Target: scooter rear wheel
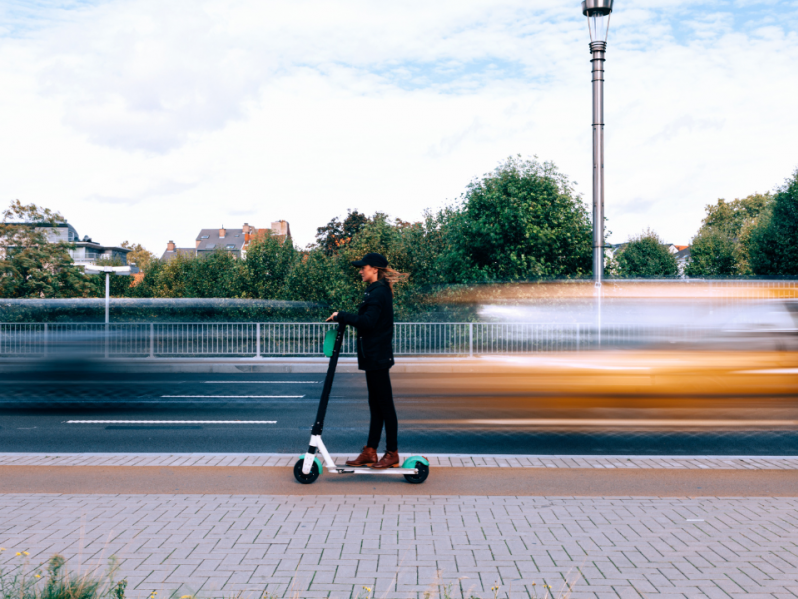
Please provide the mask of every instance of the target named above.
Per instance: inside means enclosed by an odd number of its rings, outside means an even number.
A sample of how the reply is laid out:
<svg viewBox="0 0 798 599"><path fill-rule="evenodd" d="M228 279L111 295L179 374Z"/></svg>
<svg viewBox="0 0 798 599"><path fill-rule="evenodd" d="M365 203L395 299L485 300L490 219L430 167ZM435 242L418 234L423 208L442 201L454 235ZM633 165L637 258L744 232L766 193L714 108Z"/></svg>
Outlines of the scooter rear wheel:
<svg viewBox="0 0 798 599"><path fill-rule="evenodd" d="M415 474L408 474L404 475L405 479L409 482L413 484L420 484L424 482L427 478L429 474L429 466L421 462L416 462L415 467L419 473Z"/></svg>
<svg viewBox="0 0 798 599"><path fill-rule="evenodd" d="M316 481L320 474L318 464L314 461L311 467L311 470L309 474L303 474L304 457L295 463L294 470L294 475L297 481L303 484L310 484Z"/></svg>

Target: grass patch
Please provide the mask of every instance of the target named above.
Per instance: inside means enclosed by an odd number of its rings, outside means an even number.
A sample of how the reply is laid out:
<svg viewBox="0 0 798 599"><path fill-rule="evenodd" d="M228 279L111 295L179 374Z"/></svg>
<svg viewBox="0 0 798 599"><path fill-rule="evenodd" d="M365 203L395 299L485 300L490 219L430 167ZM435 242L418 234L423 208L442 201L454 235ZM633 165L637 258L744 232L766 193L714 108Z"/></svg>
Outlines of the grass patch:
<svg viewBox="0 0 798 599"><path fill-rule="evenodd" d="M95 572L88 572L81 574L71 574L66 567L66 559L60 555L53 555L46 564L31 568L28 558L28 552L16 552L22 563L7 570L0 567L0 599L125 599L126 580L115 581L114 576L118 567L115 559L111 558L106 572L99 575Z"/></svg>

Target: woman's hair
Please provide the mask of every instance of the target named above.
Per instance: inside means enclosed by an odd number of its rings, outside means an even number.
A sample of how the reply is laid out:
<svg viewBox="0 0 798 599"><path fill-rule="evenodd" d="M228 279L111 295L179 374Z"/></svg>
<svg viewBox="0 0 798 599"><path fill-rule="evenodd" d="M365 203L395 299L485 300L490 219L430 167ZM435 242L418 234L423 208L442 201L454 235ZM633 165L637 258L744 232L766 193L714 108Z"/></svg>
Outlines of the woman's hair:
<svg viewBox="0 0 798 599"><path fill-rule="evenodd" d="M409 277L409 273L403 273L395 270L389 267L384 268L377 268L378 272L378 280L385 280L388 284L391 290L393 291L393 284L406 281Z"/></svg>

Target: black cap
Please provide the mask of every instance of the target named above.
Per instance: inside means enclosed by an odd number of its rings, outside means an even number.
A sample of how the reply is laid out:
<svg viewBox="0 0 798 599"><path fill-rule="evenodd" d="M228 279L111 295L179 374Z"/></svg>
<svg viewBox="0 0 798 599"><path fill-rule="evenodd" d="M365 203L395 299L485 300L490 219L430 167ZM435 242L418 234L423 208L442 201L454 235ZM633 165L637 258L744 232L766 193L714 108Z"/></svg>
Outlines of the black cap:
<svg viewBox="0 0 798 599"><path fill-rule="evenodd" d="M368 253L361 259L350 263L356 267L361 267L368 265L377 268L388 268L388 260L381 254L371 252L373 253Z"/></svg>

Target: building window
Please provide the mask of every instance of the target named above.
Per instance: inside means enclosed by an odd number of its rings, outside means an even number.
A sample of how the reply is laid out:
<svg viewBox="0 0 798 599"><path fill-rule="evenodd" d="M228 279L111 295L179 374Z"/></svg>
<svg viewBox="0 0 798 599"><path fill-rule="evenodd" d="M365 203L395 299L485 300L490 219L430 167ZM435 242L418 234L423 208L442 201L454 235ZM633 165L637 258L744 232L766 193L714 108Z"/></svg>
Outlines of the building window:
<svg viewBox="0 0 798 599"><path fill-rule="evenodd" d="M216 246L216 244L212 243L207 243L205 246L206 249L214 249Z"/></svg>
<svg viewBox="0 0 798 599"><path fill-rule="evenodd" d="M235 244L229 244L225 246L227 250L232 250L236 248Z"/></svg>
<svg viewBox="0 0 798 599"><path fill-rule="evenodd" d="M209 235L204 235L199 238L201 239L209 239Z"/></svg>

